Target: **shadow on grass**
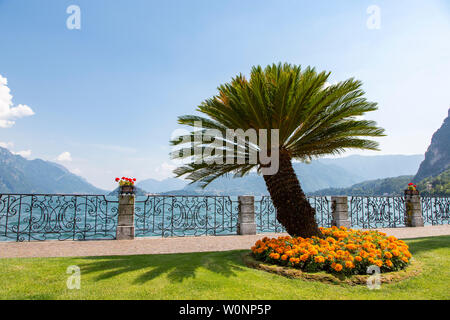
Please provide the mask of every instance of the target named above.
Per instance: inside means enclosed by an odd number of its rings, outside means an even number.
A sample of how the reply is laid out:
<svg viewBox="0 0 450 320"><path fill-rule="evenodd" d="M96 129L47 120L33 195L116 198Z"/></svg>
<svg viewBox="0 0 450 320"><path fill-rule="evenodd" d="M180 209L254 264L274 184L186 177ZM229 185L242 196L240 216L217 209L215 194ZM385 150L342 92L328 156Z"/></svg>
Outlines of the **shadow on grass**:
<svg viewBox="0 0 450 320"><path fill-rule="evenodd" d="M200 268L210 271L225 277L232 277L236 276L236 271L245 269L240 258L242 251L231 251L226 252L189 253L175 254L139 255L129 256L85 257L84 260L92 260L88 262L79 264L82 274L98 273L94 280L103 280L121 276L132 272L141 271L134 281L135 284L141 284L165 275L172 282L181 282L185 279L191 278L195 278L197 273Z"/></svg>
<svg viewBox="0 0 450 320"><path fill-rule="evenodd" d="M437 236L433 237L419 238L408 239L406 240L409 246L409 249L412 255L414 255L426 251L442 248L450 248L450 236Z"/></svg>

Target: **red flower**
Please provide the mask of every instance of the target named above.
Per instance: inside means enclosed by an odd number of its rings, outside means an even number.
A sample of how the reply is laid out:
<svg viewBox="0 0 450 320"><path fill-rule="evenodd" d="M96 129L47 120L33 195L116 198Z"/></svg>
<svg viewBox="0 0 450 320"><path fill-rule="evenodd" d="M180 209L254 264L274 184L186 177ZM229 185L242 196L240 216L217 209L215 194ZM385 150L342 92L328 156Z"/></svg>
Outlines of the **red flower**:
<svg viewBox="0 0 450 320"><path fill-rule="evenodd" d="M116 178L115 181L118 182L121 180L118 178Z"/></svg>
<svg viewBox="0 0 450 320"><path fill-rule="evenodd" d="M414 184L412 183L407 184L410 186L411 186Z"/></svg>
<svg viewBox="0 0 450 320"><path fill-rule="evenodd" d="M414 185L414 189L415 188L418 186Z"/></svg>
<svg viewBox="0 0 450 320"><path fill-rule="evenodd" d="M133 178L133 181L136 181L136 178Z"/></svg>

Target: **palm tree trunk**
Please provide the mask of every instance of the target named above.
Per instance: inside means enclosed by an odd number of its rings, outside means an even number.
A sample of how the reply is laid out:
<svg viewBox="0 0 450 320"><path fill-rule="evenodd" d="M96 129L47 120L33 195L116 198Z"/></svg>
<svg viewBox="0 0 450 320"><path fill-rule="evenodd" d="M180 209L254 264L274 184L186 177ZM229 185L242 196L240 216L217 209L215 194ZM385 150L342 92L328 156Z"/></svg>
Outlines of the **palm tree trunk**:
<svg viewBox="0 0 450 320"><path fill-rule="evenodd" d="M298 179L292 166L291 159L287 152L280 150L279 161L279 169L277 173L273 175L265 175L264 178L273 203L277 211L277 219L285 228L288 233L292 236L308 237L321 235L315 218L315 209L311 207L301 187Z"/></svg>

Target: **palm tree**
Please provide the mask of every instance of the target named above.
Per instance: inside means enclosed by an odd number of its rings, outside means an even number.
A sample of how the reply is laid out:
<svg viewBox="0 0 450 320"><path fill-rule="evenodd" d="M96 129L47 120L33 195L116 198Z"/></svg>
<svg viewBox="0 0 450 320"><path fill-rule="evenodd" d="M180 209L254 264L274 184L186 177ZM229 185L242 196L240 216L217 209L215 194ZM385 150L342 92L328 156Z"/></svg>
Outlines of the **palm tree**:
<svg viewBox="0 0 450 320"><path fill-rule="evenodd" d="M188 162L174 170L177 177L184 176L193 182L198 182L204 187L217 178L233 173L235 177L241 177L256 169L260 174L267 164L262 162L260 158L254 163L248 163L253 150L261 151L264 147L259 143L252 143L245 139L225 139L227 129L268 129L278 129L279 141L278 149L269 148L269 153L279 152L279 170L274 174L262 174L277 213L277 219L290 235L303 237L318 236L319 232L315 217L315 209L310 206L292 166L292 161L297 160L306 162L324 155L337 155L348 149L361 149L378 150L378 143L365 138L384 136L384 129L377 127L376 122L360 118L367 112L377 110L377 104L366 100L361 82L352 78L332 85L327 82L330 72L317 73L314 68L308 67L303 71L300 66L288 64L272 64L263 69L259 66L253 67L248 81L241 73L229 83L219 86L217 95L205 101L196 109L208 117L189 115L179 117L178 123L194 127L201 120L202 130L194 130L188 134L179 136L171 141L171 145L182 147L172 156L182 158ZM222 149L207 153L204 152L213 146L214 140L225 143ZM204 134L212 139L195 140L195 135ZM235 159L234 163L225 163L230 154ZM211 135L212 128L216 133ZM191 143L186 148L186 142Z"/></svg>

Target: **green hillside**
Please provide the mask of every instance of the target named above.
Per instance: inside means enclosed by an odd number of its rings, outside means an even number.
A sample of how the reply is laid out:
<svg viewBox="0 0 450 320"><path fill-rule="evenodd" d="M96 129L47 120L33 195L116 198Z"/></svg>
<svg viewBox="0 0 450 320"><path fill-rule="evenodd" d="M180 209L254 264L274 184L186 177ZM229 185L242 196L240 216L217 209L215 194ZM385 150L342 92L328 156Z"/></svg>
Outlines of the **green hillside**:
<svg viewBox="0 0 450 320"><path fill-rule="evenodd" d="M337 195L346 195L353 196L351 195L372 196L395 195L402 195L404 191L408 184L412 181L413 177L412 175L406 175L397 177L373 180L371 180L356 184L350 187L346 188L330 188L321 190L311 193L311 195L322 195L326 196Z"/></svg>
<svg viewBox="0 0 450 320"><path fill-rule="evenodd" d="M422 195L445 196L450 196L450 169L448 169L435 177L429 177L419 182L418 187Z"/></svg>
<svg viewBox="0 0 450 320"><path fill-rule="evenodd" d="M421 195L426 196L450 196L450 168L437 176L433 177L429 177L417 183L414 181L414 177L409 175L383 179L372 180L359 183L347 188L330 188L324 189L311 193L311 195L350 195L374 196L393 195L402 195L409 182L415 182Z"/></svg>

